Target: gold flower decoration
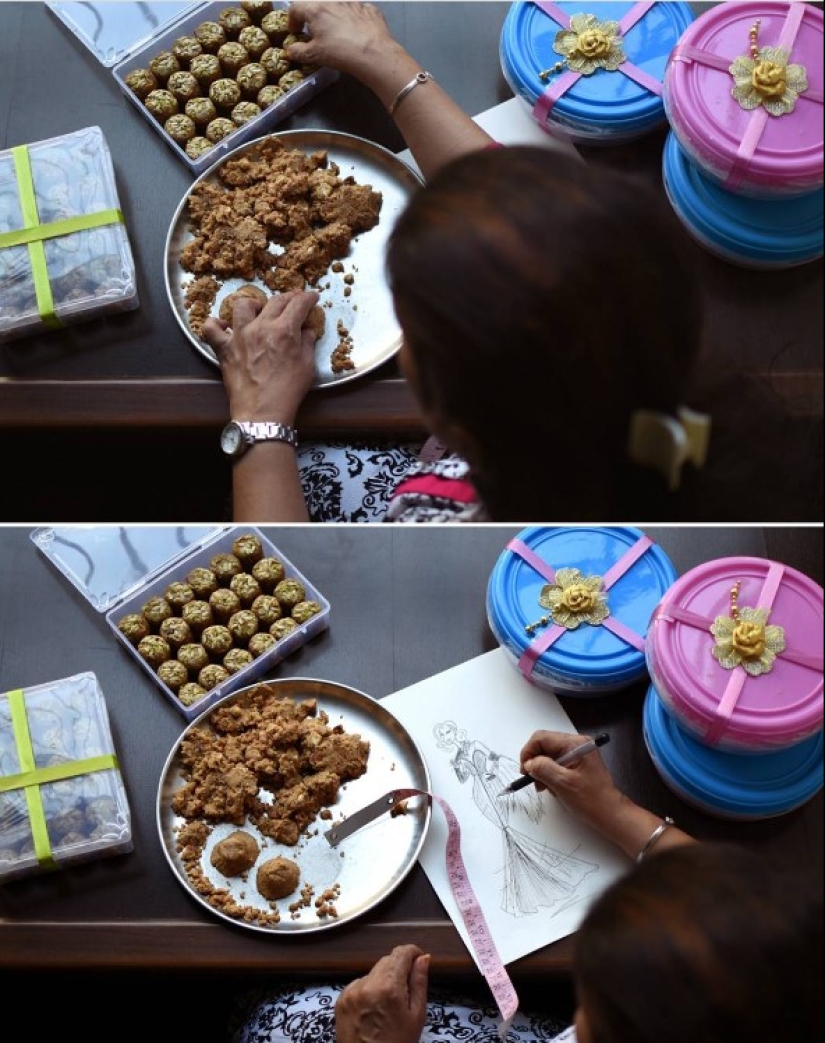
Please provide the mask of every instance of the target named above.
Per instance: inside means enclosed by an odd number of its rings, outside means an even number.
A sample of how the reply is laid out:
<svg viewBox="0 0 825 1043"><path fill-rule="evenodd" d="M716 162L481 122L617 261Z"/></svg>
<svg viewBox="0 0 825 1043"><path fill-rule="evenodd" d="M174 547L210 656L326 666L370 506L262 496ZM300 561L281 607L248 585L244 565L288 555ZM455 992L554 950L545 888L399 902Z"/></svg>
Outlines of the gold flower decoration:
<svg viewBox="0 0 825 1043"><path fill-rule="evenodd" d="M738 609L738 619L727 616L717 616L709 631L717 638L711 653L724 669L731 670L740 665L750 676L758 676L771 670L776 656L786 648L783 627L767 624L768 610L744 607Z"/></svg>
<svg viewBox="0 0 825 1043"><path fill-rule="evenodd" d="M626 60L619 34L619 23L614 21L600 22L594 14L578 14L571 17L569 29L563 29L557 33L553 44L555 52L563 56L569 69L588 77L599 68L614 72Z"/></svg>
<svg viewBox="0 0 825 1043"><path fill-rule="evenodd" d="M809 87L805 67L798 64L788 64L789 54L785 49L764 46L753 56L743 56L736 58L729 68L735 84L731 94L745 111L756 110L761 104L771 116L782 116L793 111L799 95Z"/></svg>
<svg viewBox="0 0 825 1043"><path fill-rule="evenodd" d="M607 604L607 595L602 589L603 581L601 577L596 575L584 576L579 569L571 568L561 568L556 571L556 583L543 586L539 599L540 605L551 610L550 614L554 623L567 629L575 629L584 622L595 626L601 624L610 613Z"/></svg>

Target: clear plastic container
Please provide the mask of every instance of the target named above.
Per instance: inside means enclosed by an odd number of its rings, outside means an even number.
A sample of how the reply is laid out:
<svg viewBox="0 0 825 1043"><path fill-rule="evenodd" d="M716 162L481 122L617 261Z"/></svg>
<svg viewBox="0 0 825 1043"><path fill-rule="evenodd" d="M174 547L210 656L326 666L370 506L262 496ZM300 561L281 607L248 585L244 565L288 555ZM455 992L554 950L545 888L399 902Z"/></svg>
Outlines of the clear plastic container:
<svg viewBox="0 0 825 1043"><path fill-rule="evenodd" d="M330 68L322 67L308 73L302 81L289 89L283 96L214 145L209 151L194 159L167 132L126 82L127 75L136 69L146 68L156 55L169 50L178 37L191 35L194 29L204 21L217 21L221 12L231 5L226 3L108 2L95 3L56 2L46 4L103 65L112 69L115 80L128 99L149 122L178 158L194 173L200 174L233 149L247 141L260 136L290 116L326 86L338 79L340 73ZM288 9L288 3L275 2L274 9Z"/></svg>
<svg viewBox="0 0 825 1043"><path fill-rule="evenodd" d="M215 529L180 526L87 526L39 527L30 534L33 542L98 612L106 612L106 621L114 636L186 720L193 720L223 696L251 683L329 626L330 604L286 556L256 528L247 526ZM170 583L183 581L194 567L207 567L214 555L231 552L234 541L244 534L253 534L260 540L264 556L277 558L284 566L285 577L302 583L307 600L316 601L320 610L236 672L191 703L183 702L117 626L125 615L139 614L148 600L163 595Z"/></svg>
<svg viewBox="0 0 825 1043"><path fill-rule="evenodd" d="M129 803L116 758L105 698L94 673L88 672L30 687L0 694L0 883L19 877L133 850ZM14 787L12 777L26 772L26 780ZM49 774L33 782L31 776L40 770Z"/></svg>
<svg viewBox="0 0 825 1043"><path fill-rule="evenodd" d="M51 329L137 308L139 304L135 266L126 225L116 217L120 204L110 150L100 127L92 126L61 136L26 145L37 218L27 215L19 178L20 153L17 149L0 151L0 235L28 228L98 214L104 223L18 245L0 246L0 342ZM46 299L38 296L33 267L41 250L53 309Z"/></svg>

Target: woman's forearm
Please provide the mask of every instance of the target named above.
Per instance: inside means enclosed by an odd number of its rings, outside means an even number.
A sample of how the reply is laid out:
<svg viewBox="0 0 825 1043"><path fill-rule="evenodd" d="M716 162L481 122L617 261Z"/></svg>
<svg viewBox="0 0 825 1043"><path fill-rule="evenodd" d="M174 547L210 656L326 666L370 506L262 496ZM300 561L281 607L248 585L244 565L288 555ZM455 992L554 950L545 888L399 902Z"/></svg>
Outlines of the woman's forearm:
<svg viewBox="0 0 825 1043"><path fill-rule="evenodd" d="M654 833L663 823L663 817L641 807L616 790L616 799L595 819L591 823L595 829L635 861L645 848ZM644 857L658 853L673 847L696 842L694 838L674 825L670 825L659 834Z"/></svg>
<svg viewBox="0 0 825 1043"><path fill-rule="evenodd" d="M458 156L487 147L493 140L453 100L439 84L437 74L433 73L433 79L418 85L401 100L393 115L394 119L425 179L429 178L439 169ZM395 45L363 75L366 85L370 87L384 106L389 111L399 93L422 69L422 65L399 45Z"/></svg>
<svg viewBox="0 0 825 1043"><path fill-rule="evenodd" d="M308 522L309 518L300 480L294 449L287 442L257 442L234 464L232 477L233 491L233 518L235 522L253 523Z"/></svg>

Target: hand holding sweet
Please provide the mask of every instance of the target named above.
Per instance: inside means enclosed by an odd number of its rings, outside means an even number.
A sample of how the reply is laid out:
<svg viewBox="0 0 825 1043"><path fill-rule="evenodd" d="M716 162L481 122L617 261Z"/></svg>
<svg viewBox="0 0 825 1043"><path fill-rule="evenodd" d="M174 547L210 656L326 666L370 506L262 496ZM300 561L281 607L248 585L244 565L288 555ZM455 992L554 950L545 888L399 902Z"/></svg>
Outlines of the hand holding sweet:
<svg viewBox="0 0 825 1043"><path fill-rule="evenodd" d="M330 66L352 75L370 85L393 50L401 50L390 33L383 14L373 4L336 0L336 2L293 2L289 6L290 29L295 34L305 28L311 38L309 42L292 44L287 53L291 61L306 64Z"/></svg>
<svg viewBox="0 0 825 1043"><path fill-rule="evenodd" d="M366 976L350 983L341 994L335 1008L336 1043L419 1043L426 1017L429 959L416 945L397 946L389 955L380 959Z"/></svg>
<svg viewBox="0 0 825 1043"><path fill-rule="evenodd" d="M234 304L232 326L219 319L211 318L204 323L202 336L215 352L229 399L231 418L245 421L275 421L293 426L298 409L315 380L315 332L304 323L317 302L319 294L308 291L292 291L273 296L263 305L253 298L241 298Z"/></svg>

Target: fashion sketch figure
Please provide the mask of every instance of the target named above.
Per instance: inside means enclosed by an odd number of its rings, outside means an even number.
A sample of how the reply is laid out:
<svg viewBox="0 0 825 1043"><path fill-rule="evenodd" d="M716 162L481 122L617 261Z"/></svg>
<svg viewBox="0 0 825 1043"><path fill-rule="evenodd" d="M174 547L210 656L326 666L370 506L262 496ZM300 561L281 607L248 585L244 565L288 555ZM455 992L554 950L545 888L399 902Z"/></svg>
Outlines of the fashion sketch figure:
<svg viewBox="0 0 825 1043"><path fill-rule="evenodd" d="M472 780L473 800L483 816L501 830L503 845L501 909L514 916L534 914L540 907L551 908L556 913L578 900L577 889L586 876L599 868L597 864L576 857L574 853L562 851L515 828L511 823L514 813L523 814L536 824L544 817L545 810L541 795L531 786L501 797L501 791L522 774L518 762L495 752L481 742L466 739L466 731L458 728L455 722L448 720L435 724L433 731L437 746L452 755L450 763L460 783Z"/></svg>

